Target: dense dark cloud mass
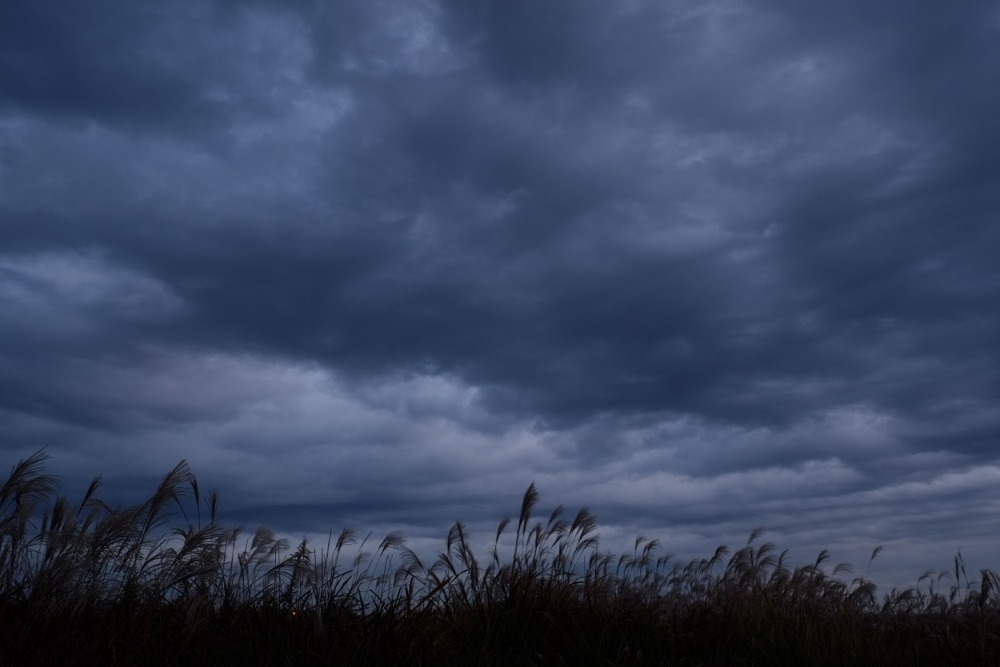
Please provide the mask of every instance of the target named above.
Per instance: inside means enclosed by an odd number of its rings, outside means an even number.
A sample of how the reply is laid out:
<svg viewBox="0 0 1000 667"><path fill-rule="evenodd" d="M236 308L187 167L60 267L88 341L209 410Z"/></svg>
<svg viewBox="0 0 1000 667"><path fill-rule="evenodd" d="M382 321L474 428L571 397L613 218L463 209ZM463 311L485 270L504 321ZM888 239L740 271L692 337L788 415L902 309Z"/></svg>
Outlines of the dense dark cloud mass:
<svg viewBox="0 0 1000 667"><path fill-rule="evenodd" d="M441 535L455 517L482 526L511 511L530 480L552 501L590 505L602 521L609 544L637 532L660 534L674 551L696 555L763 524L804 554L822 547L855 560L886 544L884 579L900 583L948 560L959 546L995 568L994 515L1000 504L1000 224L1000 13L992 3L562 2L52 2L0 6L0 447L11 462L45 446L69 486L104 471L109 493L141 494L183 456L207 484L219 486L234 518L309 534L348 524L405 529L417 540Z"/></svg>

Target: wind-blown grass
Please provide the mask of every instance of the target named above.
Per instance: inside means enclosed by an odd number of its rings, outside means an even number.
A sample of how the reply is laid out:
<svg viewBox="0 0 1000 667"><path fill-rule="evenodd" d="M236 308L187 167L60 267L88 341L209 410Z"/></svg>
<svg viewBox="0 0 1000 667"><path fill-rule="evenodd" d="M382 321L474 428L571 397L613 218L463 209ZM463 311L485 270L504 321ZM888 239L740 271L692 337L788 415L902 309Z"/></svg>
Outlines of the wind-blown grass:
<svg viewBox="0 0 1000 667"><path fill-rule="evenodd" d="M1000 665L1000 576L986 569L970 581L960 554L956 555L951 586L939 591L950 575L929 573L913 587L878 595L876 585L844 564L827 571L828 553L822 552L813 563L795 566L771 543L759 544L759 530L735 552L720 546L711 557L680 564L653 539L638 537L630 553L617 555L601 551L594 517L585 508L569 519L560 506L543 521L533 518L539 497L533 484L525 494L516 521L501 520L487 555L477 555L461 521L449 530L443 550L433 563L424 563L395 532L376 543L345 530L317 549L304 540L295 549L264 526L250 533L222 523L217 491L204 495L185 461L167 473L149 500L131 507L111 507L97 497L101 478L96 478L78 504L58 495L57 479L44 473L45 454L40 452L16 464L0 491L0 656L5 664L212 664L645 665Z"/></svg>

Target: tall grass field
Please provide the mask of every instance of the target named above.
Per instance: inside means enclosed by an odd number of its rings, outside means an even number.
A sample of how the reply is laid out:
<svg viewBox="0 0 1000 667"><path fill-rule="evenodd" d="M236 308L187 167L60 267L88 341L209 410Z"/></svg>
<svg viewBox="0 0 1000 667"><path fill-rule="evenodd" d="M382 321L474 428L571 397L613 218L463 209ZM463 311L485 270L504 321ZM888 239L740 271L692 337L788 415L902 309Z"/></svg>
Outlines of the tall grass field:
<svg viewBox="0 0 1000 667"><path fill-rule="evenodd" d="M533 485L526 490L517 516L500 521L492 547L476 554L463 523L457 522L443 538L439 557L424 563L396 532L377 540L358 539L346 530L317 546L304 541L293 547L265 527L249 533L227 524L220 513L218 492L203 493L185 461L167 473L148 501L129 507L113 507L99 499L99 477L79 501L60 496L56 478L45 473L46 454L40 452L16 464L0 489L0 664L7 665L653 665L1000 665L1000 576L989 569L967 575L961 556L956 556L953 571L918 582L911 588L884 592L845 565L830 568L824 551L811 563L796 566L755 531L740 549L721 547L705 558L679 564L656 541L639 538L628 554L601 551L595 519L585 508L570 518L559 509L539 519L533 515L539 496Z"/></svg>

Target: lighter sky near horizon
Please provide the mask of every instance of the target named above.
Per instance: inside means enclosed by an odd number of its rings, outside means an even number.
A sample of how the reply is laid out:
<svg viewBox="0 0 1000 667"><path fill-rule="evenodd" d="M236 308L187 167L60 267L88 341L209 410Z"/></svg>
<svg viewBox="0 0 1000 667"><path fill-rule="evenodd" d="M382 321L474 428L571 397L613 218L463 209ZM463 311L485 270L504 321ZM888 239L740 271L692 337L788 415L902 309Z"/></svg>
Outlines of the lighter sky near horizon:
<svg viewBox="0 0 1000 667"><path fill-rule="evenodd" d="M104 497L126 503L149 495L163 474L184 457L205 487L221 489L223 515L250 528L263 522L291 536L402 529L413 544L439 551L454 519L489 536L533 481L543 495L540 509L589 507L597 517L604 547L619 552L641 533L684 558L709 556L718 544L740 547L754 527L805 564L823 548L863 573L873 548L886 547L871 568L879 584L909 585L927 569L949 569L958 548L973 567L1000 568L1000 11L992 2L475 2L149 1L76 3L63 0L0 5L0 472L43 447L71 499L102 473Z"/></svg>

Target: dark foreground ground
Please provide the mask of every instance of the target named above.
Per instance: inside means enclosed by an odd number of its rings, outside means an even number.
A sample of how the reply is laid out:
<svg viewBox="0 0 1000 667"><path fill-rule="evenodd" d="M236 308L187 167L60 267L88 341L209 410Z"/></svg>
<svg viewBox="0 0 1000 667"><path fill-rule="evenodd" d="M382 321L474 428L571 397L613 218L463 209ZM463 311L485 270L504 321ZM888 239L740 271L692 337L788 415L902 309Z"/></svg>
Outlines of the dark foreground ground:
<svg viewBox="0 0 1000 667"><path fill-rule="evenodd" d="M859 665L1000 665L1000 576L986 569L969 578L959 554L951 572L931 574L912 588L883 592L842 564L827 572L825 551L813 563L792 567L772 543L758 544L757 532L737 551L721 547L710 557L681 564L661 552L657 540L638 539L631 554L601 552L594 519L585 509L565 520L560 509L541 522L531 516L539 495L529 486L517 517L501 521L487 556L475 555L461 523L454 524L435 563L423 563L395 533L375 545L346 531L318 550L304 541L294 549L262 527L247 535L222 523L215 492L202 497L196 479L182 461L142 505L113 508L97 499L98 479L78 503L56 495L56 481L43 473L44 453L20 462L0 489L0 665L691 665Z"/></svg>

